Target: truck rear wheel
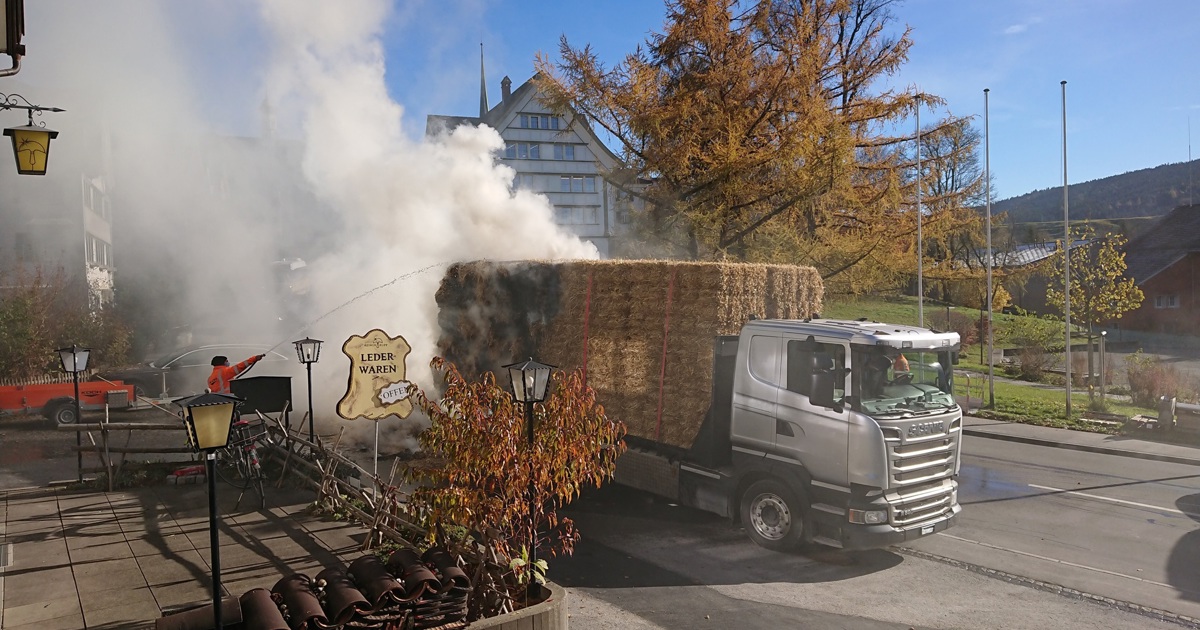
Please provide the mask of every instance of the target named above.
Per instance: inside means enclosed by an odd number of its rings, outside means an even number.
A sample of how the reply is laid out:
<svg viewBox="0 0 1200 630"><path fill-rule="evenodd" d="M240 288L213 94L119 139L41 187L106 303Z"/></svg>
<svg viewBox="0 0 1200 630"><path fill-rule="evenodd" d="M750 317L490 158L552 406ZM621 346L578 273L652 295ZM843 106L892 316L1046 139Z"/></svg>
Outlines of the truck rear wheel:
<svg viewBox="0 0 1200 630"><path fill-rule="evenodd" d="M805 515L808 506L787 486L773 479L766 479L753 483L743 495L741 502L741 516L743 525L751 539L760 546L776 551L787 551L797 548L803 540Z"/></svg>
<svg viewBox="0 0 1200 630"><path fill-rule="evenodd" d="M51 417L57 424L74 424L77 420L73 402L67 402L63 403L59 403L52 413Z"/></svg>

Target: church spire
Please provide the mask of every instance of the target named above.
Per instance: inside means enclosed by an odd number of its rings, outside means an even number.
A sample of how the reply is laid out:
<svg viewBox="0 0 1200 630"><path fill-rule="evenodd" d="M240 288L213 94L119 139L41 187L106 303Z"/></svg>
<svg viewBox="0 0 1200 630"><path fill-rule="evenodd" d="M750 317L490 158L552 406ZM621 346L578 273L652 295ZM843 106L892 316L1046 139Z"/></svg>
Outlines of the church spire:
<svg viewBox="0 0 1200 630"><path fill-rule="evenodd" d="M486 90L486 79L484 70L483 44L481 41L480 66L481 75L480 94L480 110L479 114L480 118L485 117L489 109L488 104Z"/></svg>

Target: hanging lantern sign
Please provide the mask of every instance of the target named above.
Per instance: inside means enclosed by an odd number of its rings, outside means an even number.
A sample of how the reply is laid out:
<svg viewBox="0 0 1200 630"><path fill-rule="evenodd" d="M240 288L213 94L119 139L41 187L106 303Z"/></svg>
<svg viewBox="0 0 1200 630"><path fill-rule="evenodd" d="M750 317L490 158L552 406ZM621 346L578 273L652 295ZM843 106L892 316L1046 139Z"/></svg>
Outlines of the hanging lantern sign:
<svg viewBox="0 0 1200 630"><path fill-rule="evenodd" d="M361 418L380 420L390 415L406 418L411 412L413 407L409 397L411 384L406 378L405 359L412 349L402 336L391 337L382 330L374 329L362 336L354 335L345 341L341 350L351 361L347 392L337 404L337 415L347 420Z"/></svg>

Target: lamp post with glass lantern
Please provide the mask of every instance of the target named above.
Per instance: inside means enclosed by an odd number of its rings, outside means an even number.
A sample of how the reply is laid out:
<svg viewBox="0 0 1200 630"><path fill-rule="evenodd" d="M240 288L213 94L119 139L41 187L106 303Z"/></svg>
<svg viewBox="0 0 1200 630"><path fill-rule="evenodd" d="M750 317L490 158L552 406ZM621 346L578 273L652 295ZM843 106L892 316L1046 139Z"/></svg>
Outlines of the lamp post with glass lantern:
<svg viewBox="0 0 1200 630"><path fill-rule="evenodd" d="M209 500L209 515L214 621L216 630L222 629L220 566L215 475L215 465L216 451L225 447L228 443L237 405L243 398L219 393L206 393L174 401L185 409L184 417L189 444L195 451L204 453Z"/></svg>
<svg viewBox="0 0 1200 630"><path fill-rule="evenodd" d="M33 117L35 111L40 116L43 111L58 112L66 111L60 108L34 105L19 94L0 94L0 110L18 109L27 110L28 122L26 126L8 128L4 129L3 134L12 138L13 149L19 174L34 175L46 175L49 142L57 137L58 132L45 127L44 123L34 124Z"/></svg>
<svg viewBox="0 0 1200 630"><path fill-rule="evenodd" d="M301 363L305 364L307 372L309 431L309 441L315 445L314 433L312 393L312 380L311 365L318 361L322 340L314 339L307 337L294 342L298 358Z"/></svg>
<svg viewBox="0 0 1200 630"><path fill-rule="evenodd" d="M81 409L79 389L79 371L86 371L91 349L80 347L73 343L72 346L58 349L62 370L73 375L74 387L74 424L81 421ZM82 460L81 439L79 431L76 431L77 473L77 480L82 483Z"/></svg>
<svg viewBox="0 0 1200 630"><path fill-rule="evenodd" d="M537 528L536 517L536 487L533 468L534 462L532 455L534 444L534 432L533 405L545 400L550 371L554 366L542 364L531 358L525 362L502 366L508 371L513 396L516 403L523 403L527 428L527 438L530 454L529 504L532 538L530 546L528 570L533 572L536 561Z"/></svg>

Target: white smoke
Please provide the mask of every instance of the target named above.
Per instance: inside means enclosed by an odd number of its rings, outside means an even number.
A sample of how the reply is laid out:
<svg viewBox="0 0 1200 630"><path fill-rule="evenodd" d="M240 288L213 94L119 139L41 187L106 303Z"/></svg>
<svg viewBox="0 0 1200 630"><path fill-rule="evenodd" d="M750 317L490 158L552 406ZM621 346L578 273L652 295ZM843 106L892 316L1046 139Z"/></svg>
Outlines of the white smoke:
<svg viewBox="0 0 1200 630"><path fill-rule="evenodd" d="M433 139L406 137L404 116L462 112L406 112L388 97L382 39L391 4L383 0L261 0L255 15L239 4L217 3L206 13L162 0L125 0L102 3L50 1L29 7L27 32L46 30L41 46L32 48L23 75L79 96L66 106L79 121L90 120L112 136L113 171L118 172L124 206L114 209L114 229L132 234L117 254L117 266L174 270L183 285L162 293L187 302L184 311L200 325L219 322L224 334L243 342L246 336L290 354L290 341L307 335L327 341L320 361L313 366L315 417L320 431L330 433L345 423L334 416L335 403L345 391L350 361L339 350L344 339L376 328L405 337L414 350L407 363L409 377L425 388L431 385L428 366L437 336L435 293L444 265L462 259L597 258L596 248L557 228L546 198L511 190L512 171L494 161L503 141L493 129L462 127ZM303 244L310 277L309 301L298 319L315 324L299 330L273 326L278 305L271 304L271 264L290 241ZM236 111L252 138L242 143L217 142L216 155L233 160L214 167L210 144L216 133L204 114L211 108ZM216 69L212 65L229 46L245 55ZM375 428L368 420L346 425L363 439ZM258 37L260 44L220 40L223 28L236 38ZM38 50L57 50L52 60L34 62ZM385 420L383 433L411 431ZM304 380L292 382L297 399L304 395Z"/></svg>
<svg viewBox="0 0 1200 630"><path fill-rule="evenodd" d="M552 209L544 197L512 193L512 170L495 164L494 156L504 145L493 129L462 127L433 141L411 140L402 134L402 108L387 96L380 36L387 5L379 0L330 3L317 0L263 0L263 15L275 46L267 84L271 103L278 103L284 119L298 119L305 139L304 172L320 197L332 204L345 223L340 245L314 263L311 271L315 311L322 313L405 272L456 260L483 258L559 258L596 257L596 248L558 230L552 219ZM376 327L403 336L415 350L408 360L409 377L429 385L428 365L436 340L436 307L432 301L440 276L440 267L384 291L319 322L320 335L339 341ZM326 406L344 391L348 357L333 355L325 364L317 393Z"/></svg>

